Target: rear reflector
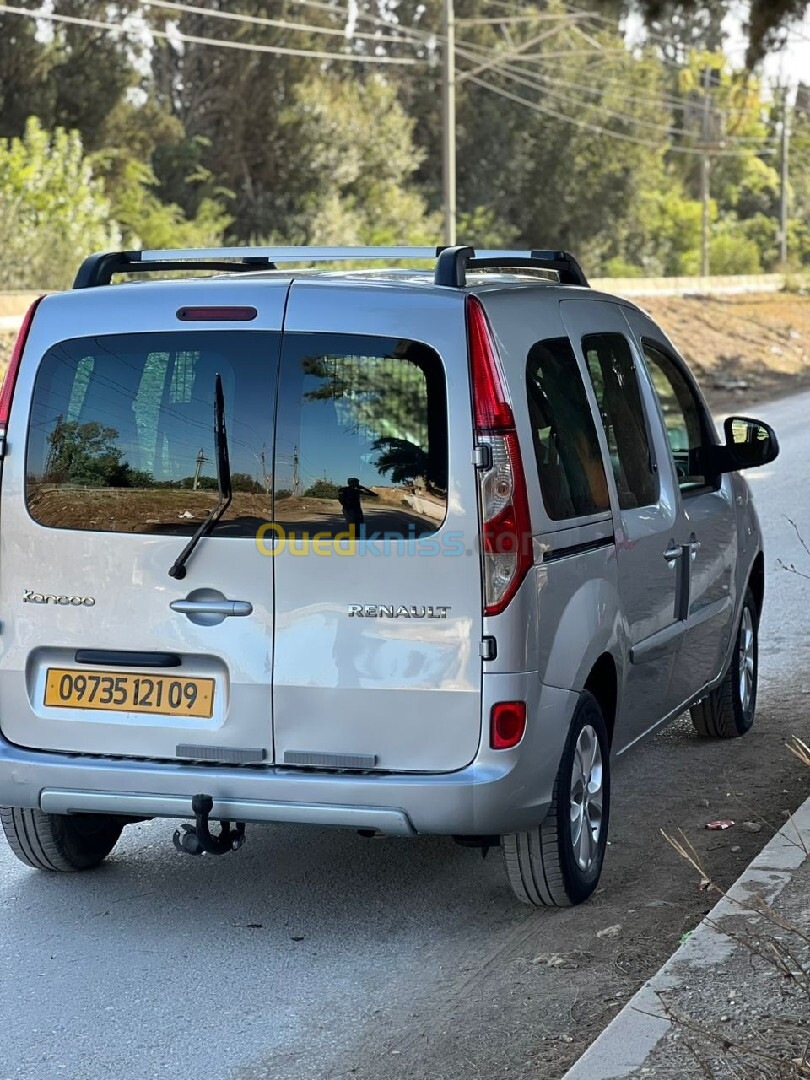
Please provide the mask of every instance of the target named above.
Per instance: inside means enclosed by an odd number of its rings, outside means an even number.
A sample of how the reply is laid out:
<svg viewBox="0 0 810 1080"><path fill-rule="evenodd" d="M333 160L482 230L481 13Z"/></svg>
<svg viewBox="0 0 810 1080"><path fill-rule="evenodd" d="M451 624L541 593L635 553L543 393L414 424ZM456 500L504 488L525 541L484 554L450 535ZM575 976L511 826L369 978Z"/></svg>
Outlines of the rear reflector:
<svg viewBox="0 0 810 1080"><path fill-rule="evenodd" d="M28 310L23 320L0 391L0 438L4 439L10 414L10 411L22 356L25 344L28 337L35 312L39 304L44 297L38 297Z"/></svg>
<svg viewBox="0 0 810 1080"><path fill-rule="evenodd" d="M502 702L494 705L491 712L491 725L490 740L492 749L507 749L516 746L521 740L524 734L526 726L526 702L517 701L515 702Z"/></svg>
<svg viewBox="0 0 810 1080"><path fill-rule="evenodd" d="M257 317L258 311L253 307L244 307L222 306L216 307L207 306L203 307L182 307L177 312L177 318L182 321L252 321Z"/></svg>
<svg viewBox="0 0 810 1080"><path fill-rule="evenodd" d="M484 612L486 616L499 614L506 608L533 564L531 528L528 500L519 444L506 383L491 328L480 300L472 295L467 300L468 345L474 406L476 444L489 447L488 464L478 469L480 517L483 542Z"/></svg>

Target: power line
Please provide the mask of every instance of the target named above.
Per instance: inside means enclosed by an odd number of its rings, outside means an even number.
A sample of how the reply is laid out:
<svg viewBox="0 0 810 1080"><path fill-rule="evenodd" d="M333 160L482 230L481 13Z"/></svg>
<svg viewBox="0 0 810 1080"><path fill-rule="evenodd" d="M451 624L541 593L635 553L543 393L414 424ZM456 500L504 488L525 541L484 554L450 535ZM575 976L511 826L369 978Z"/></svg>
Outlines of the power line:
<svg viewBox="0 0 810 1080"><path fill-rule="evenodd" d="M354 53L339 53L316 50L299 49L281 46L253 44L164 31L150 27L147 32L154 37L172 42L180 41L190 44L226 48L245 52L304 57L345 62L396 65L422 65L426 61L413 57L395 57L384 55L366 55ZM32 19L100 29L122 36L133 37L143 36L143 31L120 24L114 24L98 20L19 8L0 4L0 14L10 14Z"/></svg>
<svg viewBox="0 0 810 1080"><path fill-rule="evenodd" d="M621 132L563 113L553 107L545 108L537 102L528 100L501 87L472 76L469 80L484 89L522 105L538 113L549 116L592 133L643 146L649 149L688 154L693 156L701 154L702 150L675 144L658 146L648 138L638 137L625 132ZM713 156L726 157L749 156L753 151L738 151L717 149L712 151ZM757 152L764 154L775 153L775 149L763 149ZM576 106L577 102L569 102Z"/></svg>
<svg viewBox="0 0 810 1080"><path fill-rule="evenodd" d="M501 74L526 88L540 90L547 96L578 109L587 108L598 109L603 115L650 129L664 137L674 135L693 136L695 132L664 122L657 122L609 107L600 102L588 102L562 93L558 80L538 72L533 73L520 71L496 61L486 65L493 70L493 74ZM729 137L726 142L740 147L746 140L759 147L776 139L750 137L740 138ZM590 88L568 82L564 82L564 88L578 89L586 93L599 94L603 92L601 87ZM479 73L479 67L461 72L459 82ZM654 104L663 104L652 98L642 99Z"/></svg>
<svg viewBox="0 0 810 1080"><path fill-rule="evenodd" d="M369 40L373 43L382 42L403 42L403 36L376 34L369 39L369 35L347 34L346 29L309 24L258 16L250 16L202 7L197 5L178 2L174 0L140 0L141 6L171 11L176 11L182 14L193 14L230 21L234 23L276 28L330 36L338 36L348 40ZM332 9L337 13L341 13L341 9Z"/></svg>

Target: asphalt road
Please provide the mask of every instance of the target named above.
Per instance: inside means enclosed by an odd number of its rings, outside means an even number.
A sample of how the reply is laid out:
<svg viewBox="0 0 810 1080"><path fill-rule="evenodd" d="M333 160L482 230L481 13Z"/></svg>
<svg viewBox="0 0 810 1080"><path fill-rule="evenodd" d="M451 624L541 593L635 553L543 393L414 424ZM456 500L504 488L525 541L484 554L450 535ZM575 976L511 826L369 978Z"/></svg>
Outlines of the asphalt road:
<svg viewBox="0 0 810 1080"><path fill-rule="evenodd" d="M712 904L696 887L695 875L662 840L658 828L685 828L722 883L731 881L807 791L807 779L782 745L790 732L808 733L805 704L810 688L805 612L810 583L775 567L778 558L810 573L810 559L784 515L791 514L810 541L810 497L805 469L810 455L810 393L755 410L777 428L783 447L779 462L751 476L767 538L767 612L762 628L762 681L758 724L746 739L720 745L699 741L682 721L645 743L616 768L611 847L601 890L583 909L533 913L512 901L495 851L486 860L441 838L368 840L344 831L249 827L245 849L223 859L196 860L175 854L171 822L128 827L112 859L94 874L57 876L28 871L0 844L0 1080L196 1078L259 1080L339 1077L390 1078L557 1077ZM719 815L762 822L761 832L706 833L704 822ZM597 930L617 925L615 935L597 938Z"/></svg>

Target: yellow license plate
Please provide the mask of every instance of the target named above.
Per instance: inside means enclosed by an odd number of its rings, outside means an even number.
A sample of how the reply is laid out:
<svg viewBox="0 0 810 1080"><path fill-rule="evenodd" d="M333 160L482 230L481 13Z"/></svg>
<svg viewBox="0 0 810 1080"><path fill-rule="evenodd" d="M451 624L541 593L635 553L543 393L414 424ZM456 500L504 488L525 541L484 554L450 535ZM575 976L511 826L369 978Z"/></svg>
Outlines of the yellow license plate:
<svg viewBox="0 0 810 1080"><path fill-rule="evenodd" d="M101 710L134 712L205 718L212 717L215 686L215 680L211 678L186 678L177 676L136 673L121 673L102 671L81 671L73 669L47 669L44 705L51 706Z"/></svg>

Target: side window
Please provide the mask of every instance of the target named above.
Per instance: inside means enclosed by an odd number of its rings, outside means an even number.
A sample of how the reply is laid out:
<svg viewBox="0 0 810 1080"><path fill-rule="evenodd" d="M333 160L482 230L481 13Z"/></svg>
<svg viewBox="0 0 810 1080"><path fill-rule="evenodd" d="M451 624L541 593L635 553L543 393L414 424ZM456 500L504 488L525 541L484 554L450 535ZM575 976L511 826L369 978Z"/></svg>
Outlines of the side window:
<svg viewBox="0 0 810 1080"><path fill-rule="evenodd" d="M582 347L600 410L611 460L621 509L630 509L651 505L658 500L658 484L653 465L645 418L633 356L628 340L619 333L591 334L582 339Z"/></svg>
<svg viewBox="0 0 810 1080"><path fill-rule="evenodd" d="M333 537L355 530L359 536L396 539L422 536L437 531L444 522L447 507L448 433L445 371L437 354L428 346L408 340L328 334L287 334L283 351L274 480L276 522L291 536L322 534Z"/></svg>
<svg viewBox="0 0 810 1080"><path fill-rule="evenodd" d="M672 358L648 342L643 342L644 356L650 376L661 406L667 437L676 467L680 489L684 492L705 486L706 482L703 447L705 443L705 431L701 407L679 366Z"/></svg>
<svg viewBox="0 0 810 1080"><path fill-rule="evenodd" d="M539 342L532 346L527 361L527 397L539 482L546 511L551 519L557 520L592 514L609 509L609 494L595 426L572 347L566 336Z"/></svg>

